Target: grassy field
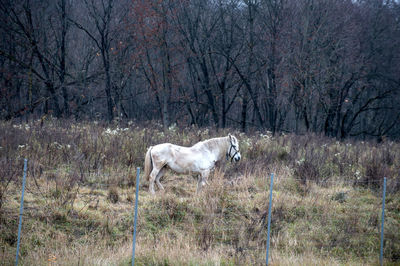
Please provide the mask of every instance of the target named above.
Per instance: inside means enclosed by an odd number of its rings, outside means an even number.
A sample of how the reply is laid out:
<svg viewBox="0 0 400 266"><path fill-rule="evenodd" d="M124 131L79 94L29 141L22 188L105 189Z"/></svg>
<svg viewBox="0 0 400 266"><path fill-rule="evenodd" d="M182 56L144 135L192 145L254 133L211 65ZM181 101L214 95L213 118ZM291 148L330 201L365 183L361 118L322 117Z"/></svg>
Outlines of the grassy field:
<svg viewBox="0 0 400 266"><path fill-rule="evenodd" d="M98 122L79 123L51 119L21 124L0 121L0 264L13 265L15 258L23 158L29 159L23 220L20 261L24 265L129 265L132 248L133 214L135 195L135 167L142 167L146 150L150 145L167 142L188 146L201 140L233 133L239 139L242 156L240 163L222 162L210 177L209 186L196 195L196 177L169 173L161 180L166 190L153 196L149 194L147 180L140 180L136 260L138 265L257 265L265 263L267 213L270 173L275 172L273 197L270 262L274 265L377 265L379 257L380 214L383 176L388 176L386 208L384 260L386 265L400 265L400 143L388 141L378 144L372 142L350 141L342 142L314 135L299 136L291 135L271 136L266 132L241 133L227 130L216 131L209 129L171 127L166 131L156 124L139 126L128 122L105 124Z"/></svg>

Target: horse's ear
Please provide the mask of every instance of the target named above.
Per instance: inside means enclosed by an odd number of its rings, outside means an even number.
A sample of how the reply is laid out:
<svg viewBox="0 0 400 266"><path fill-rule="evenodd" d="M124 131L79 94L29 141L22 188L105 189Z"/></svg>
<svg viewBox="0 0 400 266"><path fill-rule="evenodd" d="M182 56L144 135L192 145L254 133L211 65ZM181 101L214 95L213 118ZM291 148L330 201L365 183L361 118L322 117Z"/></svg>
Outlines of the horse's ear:
<svg viewBox="0 0 400 266"><path fill-rule="evenodd" d="M228 135L230 139L231 141L232 139L232 137L230 133Z"/></svg>

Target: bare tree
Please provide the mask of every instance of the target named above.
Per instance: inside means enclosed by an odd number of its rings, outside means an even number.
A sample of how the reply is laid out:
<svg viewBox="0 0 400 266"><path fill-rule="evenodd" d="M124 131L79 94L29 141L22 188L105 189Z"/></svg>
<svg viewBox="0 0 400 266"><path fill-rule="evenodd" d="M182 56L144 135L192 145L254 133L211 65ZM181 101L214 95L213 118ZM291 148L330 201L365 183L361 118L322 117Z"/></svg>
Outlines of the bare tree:
<svg viewBox="0 0 400 266"><path fill-rule="evenodd" d="M6 0L0 2L0 94L1 118L29 117L48 115L80 118L113 119L118 115L128 119L147 120L161 120L165 129L172 124L223 127L239 127L244 131L249 129L270 130L273 134L283 131L300 133L313 132L338 138L353 137L400 137L400 111L398 104L400 97L400 48L399 1L351 1L331 0L327 1L291 0L196 0L140 1L118 0L87 0L72 3L66 0L48 1L26 0L18 2Z"/></svg>
<svg viewBox="0 0 400 266"><path fill-rule="evenodd" d="M110 55L113 39L113 25L120 23L113 12L115 2L112 0L103 1L89 0L84 0L87 11L89 22L82 23L77 20L79 19L69 19L75 26L84 31L93 42L98 50L101 56L105 77L105 89L107 104L107 117L110 121L114 118L115 114L113 96L112 98L111 61ZM84 26L87 24L91 25L93 23L94 27Z"/></svg>

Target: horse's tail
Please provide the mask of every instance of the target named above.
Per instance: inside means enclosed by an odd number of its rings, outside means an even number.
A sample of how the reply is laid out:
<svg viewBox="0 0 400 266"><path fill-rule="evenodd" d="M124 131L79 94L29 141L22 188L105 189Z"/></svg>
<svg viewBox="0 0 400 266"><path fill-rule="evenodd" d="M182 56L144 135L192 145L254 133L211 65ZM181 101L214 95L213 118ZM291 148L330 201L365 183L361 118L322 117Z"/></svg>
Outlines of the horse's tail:
<svg viewBox="0 0 400 266"><path fill-rule="evenodd" d="M147 150L145 157L145 162L144 167L145 165L144 173L144 177L148 180L149 180L150 174L152 170L153 167L152 164L151 152L152 146Z"/></svg>

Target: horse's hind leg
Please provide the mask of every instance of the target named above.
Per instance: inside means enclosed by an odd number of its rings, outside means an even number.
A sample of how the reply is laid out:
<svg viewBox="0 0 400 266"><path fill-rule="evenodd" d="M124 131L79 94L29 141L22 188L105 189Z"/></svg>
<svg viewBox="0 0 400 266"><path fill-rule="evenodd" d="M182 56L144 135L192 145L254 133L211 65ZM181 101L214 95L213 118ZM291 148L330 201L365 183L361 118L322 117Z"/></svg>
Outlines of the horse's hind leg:
<svg viewBox="0 0 400 266"><path fill-rule="evenodd" d="M153 168L152 172L150 173L149 184L149 190L151 194L155 194L154 185L154 183L158 174L160 170L156 168Z"/></svg>
<svg viewBox="0 0 400 266"><path fill-rule="evenodd" d="M164 175L166 171L166 167L163 167L159 172L157 175L155 180L159 188L159 189L164 190L164 188L160 182L160 178Z"/></svg>

